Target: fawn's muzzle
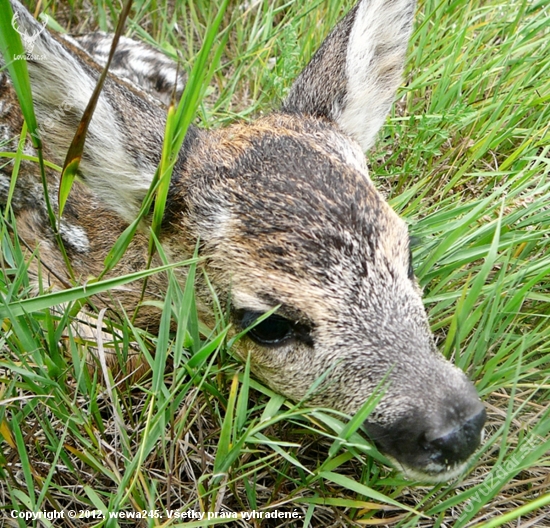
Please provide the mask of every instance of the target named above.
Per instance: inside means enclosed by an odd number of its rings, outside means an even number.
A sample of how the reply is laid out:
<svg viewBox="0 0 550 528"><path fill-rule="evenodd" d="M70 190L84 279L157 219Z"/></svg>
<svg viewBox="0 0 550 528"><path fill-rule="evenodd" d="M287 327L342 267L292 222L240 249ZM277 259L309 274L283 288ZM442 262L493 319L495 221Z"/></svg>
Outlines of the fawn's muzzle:
<svg viewBox="0 0 550 528"><path fill-rule="evenodd" d="M413 478L429 482L447 481L455 477L464 470L467 461L480 444L486 416L484 406L474 392L457 397L455 402L435 413L419 409L412 415L391 424L383 426L369 421L365 422L365 430L380 450L394 460L403 470L405 474Z"/></svg>

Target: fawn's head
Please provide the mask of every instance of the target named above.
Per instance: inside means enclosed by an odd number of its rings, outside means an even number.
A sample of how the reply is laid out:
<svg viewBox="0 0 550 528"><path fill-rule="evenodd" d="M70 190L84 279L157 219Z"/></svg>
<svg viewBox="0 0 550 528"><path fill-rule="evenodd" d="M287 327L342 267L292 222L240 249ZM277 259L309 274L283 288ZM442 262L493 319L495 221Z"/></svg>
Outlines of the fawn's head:
<svg viewBox="0 0 550 528"><path fill-rule="evenodd" d="M250 355L253 372L275 390L290 398L353 413L380 388L382 396L364 427L380 449L412 476L434 481L450 479L459 473L479 443L485 412L470 381L436 350L412 267L408 228L369 181L363 152L369 148L388 111L401 78L415 3L411 0L363 0L335 28L293 86L280 112L249 124L239 124L209 133L191 129L176 168L169 195L162 242L170 255L190 255L198 237L207 272L221 299L231 298L233 323L243 329L255 324L237 350L244 359ZM127 219L134 217L150 183L160 154L164 113L143 97L112 78L107 84L90 127L90 136L80 174L93 190L99 203ZM97 74L46 33L36 41L41 54L71 71L57 75L46 59L29 65L38 114L49 115L58 95L75 89L65 79L79 78L79 91L89 91ZM61 158L75 121L61 113L44 137ZM85 98L80 92L73 100L81 112ZM20 22L31 26L36 23L27 13ZM277 311L259 323L258 318L273 310Z"/></svg>

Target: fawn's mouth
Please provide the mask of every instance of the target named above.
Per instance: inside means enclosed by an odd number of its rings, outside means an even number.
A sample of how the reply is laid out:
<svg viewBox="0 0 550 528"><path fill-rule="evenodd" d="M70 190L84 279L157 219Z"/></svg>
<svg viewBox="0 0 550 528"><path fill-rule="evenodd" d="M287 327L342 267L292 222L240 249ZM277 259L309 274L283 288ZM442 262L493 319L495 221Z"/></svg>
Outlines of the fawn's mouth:
<svg viewBox="0 0 550 528"><path fill-rule="evenodd" d="M480 400L465 419L445 426L436 427L414 417L402 420L390 426L384 426L371 422L365 422L364 428L368 435L379 449L407 478L429 483L445 482L456 478L466 470L469 465L469 461L483 440L486 412Z"/></svg>
<svg viewBox="0 0 550 528"><path fill-rule="evenodd" d="M404 465L394 458L388 455L386 455L392 464L402 473L406 479L428 484L435 484L448 482L457 478L464 473L469 466L469 462L464 462L460 464L445 467L434 464L433 467L429 466L426 467L421 470Z"/></svg>

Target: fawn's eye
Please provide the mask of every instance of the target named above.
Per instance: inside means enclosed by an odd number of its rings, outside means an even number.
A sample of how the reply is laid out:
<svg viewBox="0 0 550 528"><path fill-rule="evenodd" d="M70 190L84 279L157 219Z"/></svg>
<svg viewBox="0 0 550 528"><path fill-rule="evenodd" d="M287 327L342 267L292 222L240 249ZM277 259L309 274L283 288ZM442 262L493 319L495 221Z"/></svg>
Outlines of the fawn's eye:
<svg viewBox="0 0 550 528"><path fill-rule="evenodd" d="M310 330L308 326L292 321L278 314L273 314L258 323L247 332L248 337L258 344L265 346L279 346L293 339L297 339L307 344L312 345L312 340L310 336ZM259 317L263 315L261 312L249 311L244 310L239 312L240 326L245 329L253 325Z"/></svg>

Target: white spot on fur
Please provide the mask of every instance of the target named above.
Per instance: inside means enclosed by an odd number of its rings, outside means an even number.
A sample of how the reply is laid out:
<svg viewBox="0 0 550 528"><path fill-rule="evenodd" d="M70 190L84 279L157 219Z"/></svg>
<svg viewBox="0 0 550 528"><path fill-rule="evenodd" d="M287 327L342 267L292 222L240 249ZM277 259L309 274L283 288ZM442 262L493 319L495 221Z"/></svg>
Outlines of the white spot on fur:
<svg viewBox="0 0 550 528"><path fill-rule="evenodd" d="M247 293L243 291L239 291L237 287L234 287L232 291L232 298L233 306L237 309L247 309L256 311L261 312L267 312L273 309L275 307L260 300L254 295Z"/></svg>
<svg viewBox="0 0 550 528"><path fill-rule="evenodd" d="M6 176L4 174L0 173L0 199L2 199L2 204L4 199L5 200L6 200L9 190L10 183L10 179Z"/></svg>
<svg viewBox="0 0 550 528"><path fill-rule="evenodd" d="M89 239L85 230L81 226L72 225L62 221L60 228L60 232L62 237L65 242L73 247L77 252L84 253L89 251L90 247Z"/></svg>
<svg viewBox="0 0 550 528"><path fill-rule="evenodd" d="M0 143L8 143L11 138L11 127L8 125L0 125Z"/></svg>

